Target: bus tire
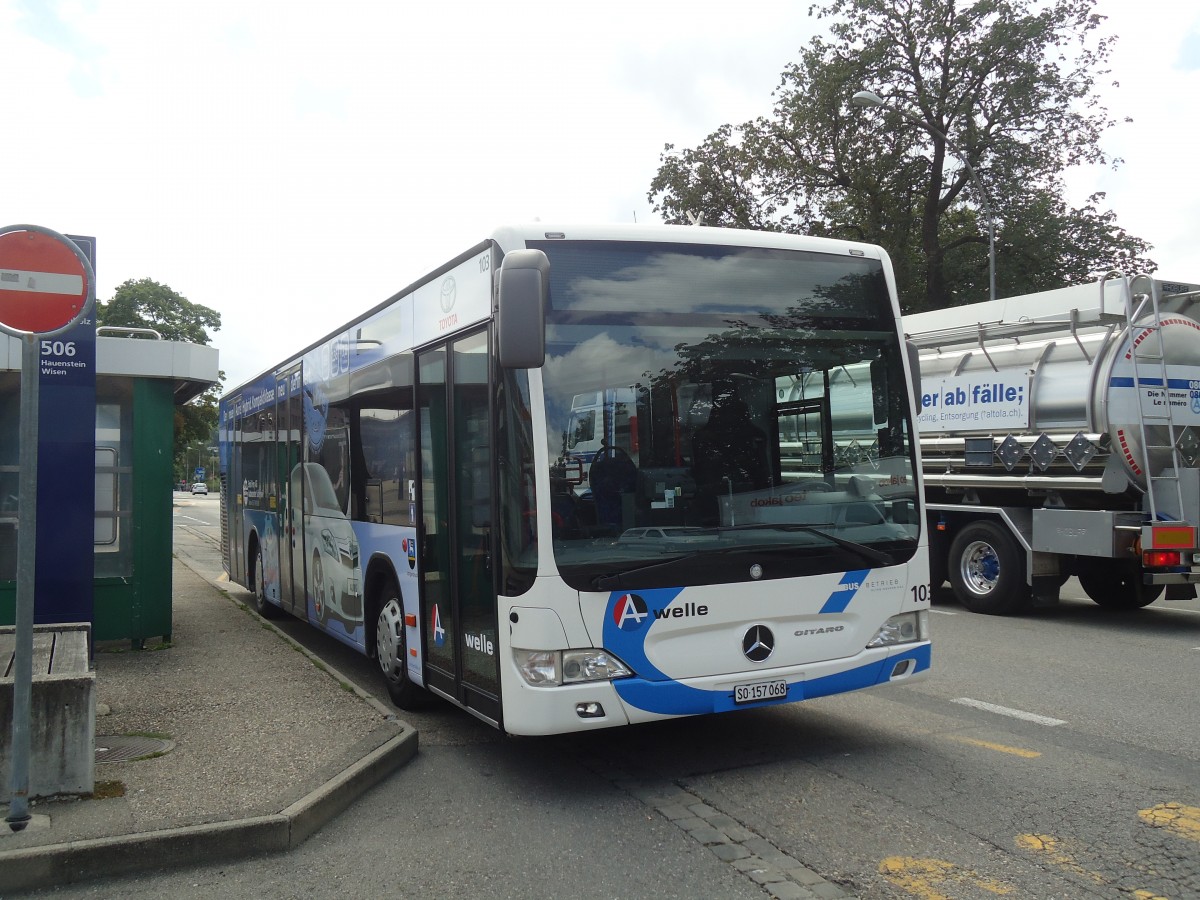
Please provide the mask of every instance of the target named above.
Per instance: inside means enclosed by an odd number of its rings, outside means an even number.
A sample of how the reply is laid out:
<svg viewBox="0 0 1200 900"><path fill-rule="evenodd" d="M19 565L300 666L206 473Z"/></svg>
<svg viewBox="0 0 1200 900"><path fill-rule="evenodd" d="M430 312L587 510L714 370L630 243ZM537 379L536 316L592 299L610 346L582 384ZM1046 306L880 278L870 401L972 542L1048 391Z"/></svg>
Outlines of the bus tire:
<svg viewBox="0 0 1200 900"><path fill-rule="evenodd" d="M251 550L251 575L255 609L263 618L272 619L280 617L282 613L282 609L269 601L265 594L264 569L261 550L256 542Z"/></svg>
<svg viewBox="0 0 1200 900"><path fill-rule="evenodd" d="M379 610L375 627L375 640L376 656L391 700L399 708L409 710L418 709L427 704L430 696L424 689L410 680L407 673L407 652L403 609L400 592L394 581L389 578L384 584L380 597Z"/></svg>
<svg viewBox="0 0 1200 900"><path fill-rule="evenodd" d="M1091 599L1103 608L1118 610L1143 608L1158 599L1165 587L1161 585L1146 585L1142 583L1140 570L1134 567L1115 565L1101 565L1078 575L1080 584Z"/></svg>
<svg viewBox="0 0 1200 900"><path fill-rule="evenodd" d="M971 524L961 530L951 543L948 565L948 577L956 597L969 611L991 615L1008 615L1019 611L1028 605L1029 597L1025 582L1024 554L1008 531L995 523L985 521Z"/></svg>

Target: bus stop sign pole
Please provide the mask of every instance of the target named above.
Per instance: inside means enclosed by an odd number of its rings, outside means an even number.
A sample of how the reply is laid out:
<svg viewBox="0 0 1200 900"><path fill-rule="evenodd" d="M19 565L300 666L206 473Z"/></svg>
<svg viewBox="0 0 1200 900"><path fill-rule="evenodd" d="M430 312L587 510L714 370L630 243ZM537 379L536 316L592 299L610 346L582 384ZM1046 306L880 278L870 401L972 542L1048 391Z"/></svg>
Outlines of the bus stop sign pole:
<svg viewBox="0 0 1200 900"><path fill-rule="evenodd" d="M20 393L18 529L11 782L11 800L6 822L12 831L22 831L30 820L29 807L33 633L35 583L40 339L66 330L91 313L94 302L94 275L88 260L73 242L58 233L38 226L18 225L0 229L0 329L22 341L21 389Z"/></svg>

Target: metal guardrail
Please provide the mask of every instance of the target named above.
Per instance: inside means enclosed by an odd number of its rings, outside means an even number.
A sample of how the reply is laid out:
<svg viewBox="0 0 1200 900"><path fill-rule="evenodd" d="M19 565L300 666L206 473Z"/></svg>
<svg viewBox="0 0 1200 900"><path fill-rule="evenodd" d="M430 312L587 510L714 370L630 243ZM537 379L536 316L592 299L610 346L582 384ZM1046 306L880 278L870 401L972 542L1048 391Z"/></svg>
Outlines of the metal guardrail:
<svg viewBox="0 0 1200 900"><path fill-rule="evenodd" d="M152 336L156 340L164 340L162 334L153 328L139 327L111 326L99 326L96 330L97 336L121 336L134 338L140 335Z"/></svg>

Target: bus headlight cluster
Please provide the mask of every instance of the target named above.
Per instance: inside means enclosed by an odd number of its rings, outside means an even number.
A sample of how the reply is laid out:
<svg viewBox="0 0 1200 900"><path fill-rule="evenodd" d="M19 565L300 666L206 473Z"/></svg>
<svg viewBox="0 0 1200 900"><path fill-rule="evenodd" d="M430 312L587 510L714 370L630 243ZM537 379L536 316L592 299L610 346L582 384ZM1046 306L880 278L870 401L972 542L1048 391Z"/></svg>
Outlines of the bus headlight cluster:
<svg viewBox="0 0 1200 900"><path fill-rule="evenodd" d="M916 611L891 617L884 623L866 647L873 648L925 641L929 640L928 611Z"/></svg>
<svg viewBox="0 0 1200 900"><path fill-rule="evenodd" d="M603 681L632 676L632 670L612 654L601 649L586 648L561 651L529 650L514 649L514 658L519 671L529 685L544 686Z"/></svg>

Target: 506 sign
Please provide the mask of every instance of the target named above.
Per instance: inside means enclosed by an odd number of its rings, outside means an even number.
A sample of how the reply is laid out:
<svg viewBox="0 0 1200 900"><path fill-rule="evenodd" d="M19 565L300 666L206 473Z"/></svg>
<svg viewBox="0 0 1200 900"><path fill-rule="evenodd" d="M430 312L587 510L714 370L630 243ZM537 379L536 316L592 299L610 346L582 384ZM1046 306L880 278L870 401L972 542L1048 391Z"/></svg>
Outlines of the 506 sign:
<svg viewBox="0 0 1200 900"><path fill-rule="evenodd" d="M74 357L76 354L76 341L62 341L42 340L40 352L43 357L49 356L60 357Z"/></svg>

